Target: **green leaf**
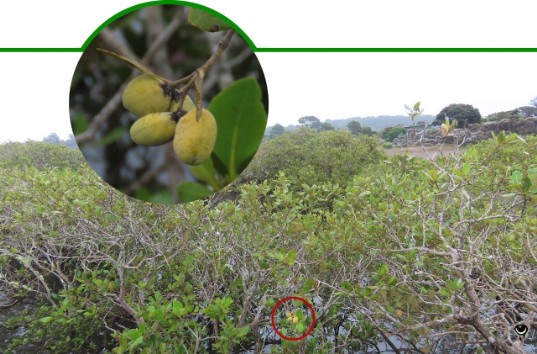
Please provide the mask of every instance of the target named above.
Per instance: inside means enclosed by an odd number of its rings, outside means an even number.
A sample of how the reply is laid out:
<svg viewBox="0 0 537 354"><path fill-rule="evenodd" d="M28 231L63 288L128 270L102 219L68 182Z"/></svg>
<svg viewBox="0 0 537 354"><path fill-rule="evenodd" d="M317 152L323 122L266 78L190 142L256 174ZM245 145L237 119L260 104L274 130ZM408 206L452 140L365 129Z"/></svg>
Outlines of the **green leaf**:
<svg viewBox="0 0 537 354"><path fill-rule="evenodd" d="M188 202L204 198L213 194L211 190L204 186L196 182L182 182L177 188L177 192L181 202L185 203Z"/></svg>
<svg viewBox="0 0 537 354"><path fill-rule="evenodd" d="M217 183L214 178L215 171L212 159L209 159L202 164L198 165L190 165L189 168L193 176L198 180L207 183L211 185L215 191L219 190L219 187Z"/></svg>
<svg viewBox="0 0 537 354"><path fill-rule="evenodd" d="M387 265L383 263L380 268L379 271L379 275L382 276L386 275L389 269Z"/></svg>
<svg viewBox="0 0 537 354"><path fill-rule="evenodd" d="M288 252L287 257L287 262L289 266L291 266L296 262L296 258L297 254L296 250L292 250Z"/></svg>
<svg viewBox="0 0 537 354"><path fill-rule="evenodd" d="M526 176L524 176L521 182L522 182L522 192L527 193L530 189L532 185L532 183L530 179Z"/></svg>
<svg viewBox="0 0 537 354"><path fill-rule="evenodd" d="M129 349L132 349L137 346L143 343L144 339L143 336L141 336L137 338L133 341L132 341L130 346Z"/></svg>
<svg viewBox="0 0 537 354"><path fill-rule="evenodd" d="M523 173L520 171L516 170L512 172L512 174L511 178L513 183L516 184L521 184L523 177Z"/></svg>
<svg viewBox="0 0 537 354"><path fill-rule="evenodd" d="M189 12L188 19L190 24L201 29L205 31L212 32L216 32L226 30L232 27L223 19L217 17L212 14L210 14L204 10L196 8L191 8Z"/></svg>
<svg viewBox="0 0 537 354"><path fill-rule="evenodd" d="M53 318L49 316L50 317L44 317L39 320L42 323L46 323L51 322Z"/></svg>
<svg viewBox="0 0 537 354"><path fill-rule="evenodd" d="M224 164L228 172L228 181L232 180L242 171L239 166L244 167L254 155L260 144L264 134L267 122L267 114L261 101L261 89L255 78L245 78L235 82L215 96L211 102L208 109L212 112L217 122L218 130L215 146L213 153Z"/></svg>
<svg viewBox="0 0 537 354"><path fill-rule="evenodd" d="M353 285L348 282L342 282L340 285L341 288L346 291L351 292L353 291Z"/></svg>
<svg viewBox="0 0 537 354"><path fill-rule="evenodd" d="M307 292L313 289L314 287L314 283L313 279L309 278L308 277L305 281L303 287L302 285L302 290L303 292Z"/></svg>
<svg viewBox="0 0 537 354"><path fill-rule="evenodd" d="M96 142L99 145L108 145L113 143L120 139L127 130L127 128L123 126L118 126L110 131L101 139Z"/></svg>
<svg viewBox="0 0 537 354"><path fill-rule="evenodd" d="M150 195L147 201L154 203L161 204L169 204L173 203L172 195L171 195L170 191L166 190L159 190L161 191L154 192Z"/></svg>
<svg viewBox="0 0 537 354"><path fill-rule="evenodd" d="M471 165L467 162L463 164L462 171L463 175L468 176L470 174L471 170Z"/></svg>
<svg viewBox="0 0 537 354"><path fill-rule="evenodd" d="M173 302L172 310L173 314L177 316L184 316L186 313L187 312L183 305L180 301L174 300L173 300L172 304Z"/></svg>
<svg viewBox="0 0 537 354"><path fill-rule="evenodd" d="M302 309L298 309L295 313L295 314L299 319L303 319L305 317L303 312Z"/></svg>
<svg viewBox="0 0 537 354"><path fill-rule="evenodd" d="M151 197L151 193L147 188L143 187L142 187L135 192L135 198L138 199L146 201L149 201Z"/></svg>
<svg viewBox="0 0 537 354"><path fill-rule="evenodd" d="M74 135L77 135L87 130L89 126L89 120L85 114L81 112L77 112L73 117L71 121Z"/></svg>
<svg viewBox="0 0 537 354"><path fill-rule="evenodd" d="M305 329L305 325L302 323L297 323L296 326L296 331L300 333L304 333Z"/></svg>
<svg viewBox="0 0 537 354"><path fill-rule="evenodd" d="M244 327L240 327L237 332L237 337L240 338L241 338L247 335L248 334L250 329L249 326L242 326Z"/></svg>

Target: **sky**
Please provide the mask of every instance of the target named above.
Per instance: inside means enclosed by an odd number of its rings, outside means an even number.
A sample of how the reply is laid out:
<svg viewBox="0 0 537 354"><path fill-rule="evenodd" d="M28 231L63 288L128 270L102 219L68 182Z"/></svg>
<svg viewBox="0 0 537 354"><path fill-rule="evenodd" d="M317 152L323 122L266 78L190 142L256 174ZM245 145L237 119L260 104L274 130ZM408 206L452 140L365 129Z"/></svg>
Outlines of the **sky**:
<svg viewBox="0 0 537 354"><path fill-rule="evenodd" d="M263 68L271 72L278 72L278 78L269 77L269 126L278 123L284 125L295 124L301 116L312 115L322 120L383 115L406 115L405 104L411 106L419 100L425 114L436 115L443 108L452 103L470 104L479 109L482 116L527 105L531 99L537 96L537 72L534 68L537 61L537 54L521 53L303 53L283 56L270 53L259 53ZM289 85L296 86L296 92L289 96ZM273 101L286 103L271 105ZM293 81L284 79L291 76ZM274 57L265 59L265 55Z"/></svg>
<svg viewBox="0 0 537 354"><path fill-rule="evenodd" d="M425 114L436 114L444 107L452 103L472 104L484 115L527 105L537 94L537 53L317 53L257 52L257 56L265 73L269 95L269 126L278 123L284 125L297 124L299 117L313 115L323 120L370 116L405 114L404 105L421 101ZM380 0L373 2L356 2L349 8L349 2L334 0L328 5L307 7L294 3L279 1L253 4L245 0L229 0L224 8L217 0L198 1L222 13L234 21L259 48L284 47L537 47L532 15L537 7L534 1L505 2L492 0L467 2L461 0L441 1L407 0ZM69 113L69 85L81 53L0 53L0 100L2 107L0 118L0 142L11 141L40 140L53 131L65 139L71 132ZM138 2L129 0L96 1L82 11L74 2L56 0L54 4L62 7L64 16L49 22L47 16L33 15L47 10L48 2L29 0L35 11L28 15L28 2L0 4L0 31L11 35L0 38L0 47L79 47L100 24L118 12ZM264 16L251 16L261 11Z"/></svg>

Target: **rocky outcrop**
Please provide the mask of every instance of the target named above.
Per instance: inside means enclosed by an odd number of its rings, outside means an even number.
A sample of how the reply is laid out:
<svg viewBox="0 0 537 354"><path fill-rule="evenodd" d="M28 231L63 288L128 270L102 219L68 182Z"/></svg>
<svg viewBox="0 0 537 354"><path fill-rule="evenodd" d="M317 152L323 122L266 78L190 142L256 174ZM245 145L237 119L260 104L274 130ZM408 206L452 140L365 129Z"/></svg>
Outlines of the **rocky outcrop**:
<svg viewBox="0 0 537 354"><path fill-rule="evenodd" d="M503 119L499 121L487 122L480 124L472 124L468 126L468 129L473 132L478 131L489 132L487 133L493 132L496 134L502 131L514 132L520 135L537 134L537 118L531 117L532 118L510 119Z"/></svg>
<svg viewBox="0 0 537 354"><path fill-rule="evenodd" d="M490 122L486 122L482 124L472 124L463 129L456 129L445 137L441 136L438 128L434 128L423 131L417 132L415 138L411 138L408 136L401 137L394 139L393 143L395 146L406 147L416 145L423 145L427 146L445 143L450 144L466 145L490 138L492 133L497 134L502 131L513 132L520 135L537 134L537 117L532 118L510 119L505 119L498 121Z"/></svg>

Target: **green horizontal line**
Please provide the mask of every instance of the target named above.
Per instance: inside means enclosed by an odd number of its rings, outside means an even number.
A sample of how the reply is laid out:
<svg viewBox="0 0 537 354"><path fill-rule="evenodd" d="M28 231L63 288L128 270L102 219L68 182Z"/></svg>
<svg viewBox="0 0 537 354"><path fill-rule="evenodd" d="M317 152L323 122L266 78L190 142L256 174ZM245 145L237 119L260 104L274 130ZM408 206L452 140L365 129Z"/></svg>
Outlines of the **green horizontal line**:
<svg viewBox="0 0 537 354"><path fill-rule="evenodd" d="M342 47L336 48L315 48L311 47L305 48L288 48L284 47L272 48L260 48L254 47L253 52L277 52L282 53L289 52L298 53L302 52L306 53L323 52L327 52L331 53L336 52L392 52L396 53L407 52L439 53L444 52L470 52L474 53L511 52L517 52L521 53L526 52L537 52L537 48L373 48L346 48ZM85 48L0 48L0 52L83 52Z"/></svg>
<svg viewBox="0 0 537 354"><path fill-rule="evenodd" d="M254 52L537 52L537 48L374 48L346 48L342 47L338 48L283 48L255 48Z"/></svg>
<svg viewBox="0 0 537 354"><path fill-rule="evenodd" d="M83 52L83 48L0 48L0 52Z"/></svg>

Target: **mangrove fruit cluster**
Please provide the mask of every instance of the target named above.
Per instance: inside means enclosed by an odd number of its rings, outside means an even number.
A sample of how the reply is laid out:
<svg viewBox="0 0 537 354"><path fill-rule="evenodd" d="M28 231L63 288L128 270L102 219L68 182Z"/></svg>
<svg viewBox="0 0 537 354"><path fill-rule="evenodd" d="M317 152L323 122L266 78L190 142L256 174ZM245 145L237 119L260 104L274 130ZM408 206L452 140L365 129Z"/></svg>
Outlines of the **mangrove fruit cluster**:
<svg viewBox="0 0 537 354"><path fill-rule="evenodd" d="M180 97L180 91L150 75L145 74L135 78L127 84L122 96L122 102L124 107L139 118L135 122L130 129L131 138L136 144L148 146L162 145L173 140L173 148L177 156L187 164L196 165L203 163L210 157L216 141L217 127L216 121L212 113L203 108L199 118L197 120L197 110L191 98L186 94L182 107L179 107Z"/></svg>

